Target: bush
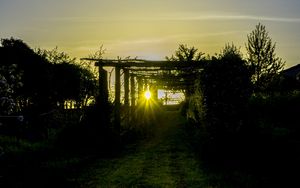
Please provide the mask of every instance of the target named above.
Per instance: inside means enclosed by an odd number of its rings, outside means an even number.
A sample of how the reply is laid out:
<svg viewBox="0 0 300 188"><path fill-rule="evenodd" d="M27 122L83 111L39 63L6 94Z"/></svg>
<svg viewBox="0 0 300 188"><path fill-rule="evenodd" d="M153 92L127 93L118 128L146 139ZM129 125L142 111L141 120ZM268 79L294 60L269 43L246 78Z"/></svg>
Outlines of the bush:
<svg viewBox="0 0 300 188"><path fill-rule="evenodd" d="M299 131L298 120L298 110L300 103L300 92L296 91L291 93L279 94L279 93L271 95L256 95L252 96L249 103L249 107L248 111L250 124L254 125L259 126L260 129L273 128L277 127L278 128L285 128L290 129L295 131Z"/></svg>
<svg viewBox="0 0 300 188"><path fill-rule="evenodd" d="M195 100L192 102L194 105L198 113L196 117L198 122L203 122L204 128L213 138L218 139L239 133L243 127L244 124L245 112L248 100L251 94L251 86L250 73L245 61L242 58L237 48L233 46L226 46L222 54L217 57L213 57L211 61L205 66L199 77L200 81L196 87L196 91L194 95Z"/></svg>

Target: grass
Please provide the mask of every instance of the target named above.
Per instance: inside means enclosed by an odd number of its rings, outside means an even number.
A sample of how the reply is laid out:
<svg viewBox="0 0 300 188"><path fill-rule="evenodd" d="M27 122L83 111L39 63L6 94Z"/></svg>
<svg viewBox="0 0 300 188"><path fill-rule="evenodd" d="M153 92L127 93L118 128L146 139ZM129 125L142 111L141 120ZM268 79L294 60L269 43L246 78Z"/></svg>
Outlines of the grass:
<svg viewBox="0 0 300 188"><path fill-rule="evenodd" d="M86 170L81 177L77 179L79 187L200 187L211 187L207 181L205 174L201 171L199 162L191 151L188 143L186 139L183 125L186 121L176 112L166 112L161 116L153 126L154 132L153 136L140 142L137 146L132 146L128 147L126 153L121 157L113 159L103 159L99 160L86 169Z"/></svg>
<svg viewBox="0 0 300 188"><path fill-rule="evenodd" d="M26 152L33 152L40 151L48 147L48 143L45 141L35 142L31 142L27 140L21 139L16 138L18 137L4 136L0 136L0 145L2 148L3 152L7 154L11 154L15 155L22 154Z"/></svg>
<svg viewBox="0 0 300 188"><path fill-rule="evenodd" d="M24 140L20 140L14 137L0 137L0 145L10 158L3 160L0 158L0 180L0 187L7 187L7 183L12 187L83 187L194 187L214 188L255 187L260 187L260 185L272 185L272 187L281 187L275 184L279 181L273 181L268 174L272 169L288 169L283 167L282 164L293 164L283 161L276 161L272 155L268 164L260 163L267 170L261 171L249 172L238 169L230 168L224 168L222 162L235 162L236 158L226 158L228 151L222 148L219 154L225 154L217 157L220 161L214 165L206 164L206 161L201 161L193 146L200 143L201 134L196 134L190 129L191 135L187 130L185 119L176 111L160 111L156 117L144 125L144 129L150 132L150 135L142 134L145 138L127 145L121 154L112 156L86 155L76 153L70 153L66 150L52 148L51 144L46 142L32 142ZM273 131L277 137L284 138L289 133L284 129L277 129ZM281 145L274 145L273 150L278 149L279 156L283 156ZM255 153L255 148L249 152L253 157L260 156L261 153ZM252 161L250 156L249 164L255 166L259 166L258 161ZM291 173L282 171L281 174ZM4 176L6 176L5 182L2 181ZM292 185L288 181L285 185ZM113 146L111 150L116 150ZM276 176L279 180L281 176ZM286 177L280 182L284 182ZM286 156L282 159L287 160Z"/></svg>
<svg viewBox="0 0 300 188"><path fill-rule="evenodd" d="M7 136L0 136L1 155L0 158L0 187L55 187L59 186L68 187L74 187L68 180L68 177L73 175L79 173L82 168L92 161L94 156L89 154L81 155L74 153L70 153L62 148L55 148L53 142L49 140L41 141L29 141L25 139L19 139L15 137Z"/></svg>

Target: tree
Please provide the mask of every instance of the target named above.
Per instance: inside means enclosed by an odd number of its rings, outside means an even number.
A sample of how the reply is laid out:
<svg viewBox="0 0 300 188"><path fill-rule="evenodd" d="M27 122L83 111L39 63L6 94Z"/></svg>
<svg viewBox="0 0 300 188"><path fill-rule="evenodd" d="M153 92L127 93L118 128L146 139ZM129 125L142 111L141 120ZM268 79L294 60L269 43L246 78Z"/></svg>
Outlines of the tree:
<svg viewBox="0 0 300 188"><path fill-rule="evenodd" d="M242 55L237 47L227 44L220 54L212 58L211 62L207 64L201 74L200 80L201 84L199 89L202 93L204 105L201 106L206 109L198 111L205 111L207 117L205 117L207 129L212 135L217 136L237 133L240 128L243 115L243 111L245 108L249 97L251 93L251 83L249 70L245 60L242 59Z"/></svg>
<svg viewBox="0 0 300 188"><path fill-rule="evenodd" d="M1 88L12 88L7 91L13 91L13 97L10 97L12 93L5 92L0 91L0 97L5 96L2 101L9 98L13 98L19 111L28 111L38 113L51 111L59 106L62 107L66 100L71 100L76 101L76 104L81 107L87 105L87 102L95 96L97 82L95 77L88 68L76 63L75 58L71 58L65 52L59 52L57 47L52 50L46 50L38 49L34 51L25 43L22 40L11 38L9 39L1 39L0 53L1 57L0 62L0 78L3 85ZM22 87L14 87L15 83L22 83ZM10 77L15 76L12 78L18 78L17 81L13 81ZM13 103L5 102L6 106Z"/></svg>
<svg viewBox="0 0 300 188"><path fill-rule="evenodd" d="M88 101L96 96L96 79L90 68L81 63L82 64L76 63L76 58L72 58L64 52L59 52L57 47L51 50L46 50L38 49L36 53L47 60L48 64L52 65L52 77L51 82L52 88L52 97L57 105L59 103L61 107L64 107L64 102L68 100L76 101L76 106L78 107L87 106Z"/></svg>
<svg viewBox="0 0 300 188"><path fill-rule="evenodd" d="M266 30L265 26L259 23L253 31L247 36L249 42L246 44L246 48L248 55L248 63L252 70L252 82L254 83L254 87L255 91L264 91L276 76L283 68L285 64L281 58L277 57L275 51L276 43L273 44L268 32Z"/></svg>
<svg viewBox="0 0 300 188"><path fill-rule="evenodd" d="M11 39L1 39L1 48L0 53L1 57L0 64L8 66L11 65L16 65L16 72L22 73L21 74L20 82L24 83L22 87L18 88L14 92L18 99L16 102L18 103L17 105L22 111L29 108L29 106L40 109L36 111L45 111L49 110L50 106L50 100L49 93L51 93L50 85L51 75L51 67L47 61L43 58L37 54L25 43L19 39L9 38Z"/></svg>
<svg viewBox="0 0 300 188"><path fill-rule="evenodd" d="M194 47L189 47L186 45L180 44L178 49L174 52L176 53L170 57L166 57L167 61L175 62L188 63L197 63L202 62L205 60L204 53L202 52L198 52L197 53L198 49ZM184 80L185 88L183 88L186 99L188 99L194 91L194 88L192 83L195 81L195 77L199 74L199 69L195 69L192 67L188 68L184 69L186 70L181 70L173 71L172 73L179 78Z"/></svg>
<svg viewBox="0 0 300 188"><path fill-rule="evenodd" d="M188 47L187 45L181 44L180 44L178 49L175 51L175 55L173 55L170 57L166 57L167 60L170 61L190 62L195 61L199 61L204 59L203 55L205 54L201 52L196 53L199 50L194 47Z"/></svg>
<svg viewBox="0 0 300 188"><path fill-rule="evenodd" d="M59 64L68 62L69 63L74 64L76 60L76 58L71 58L69 55L64 52L62 52L58 51L58 47L55 47L55 48L51 50L47 50L41 49L39 48L35 50L36 55L37 54L48 61L50 63L55 64Z"/></svg>
<svg viewBox="0 0 300 188"><path fill-rule="evenodd" d="M16 90L20 88L23 85L21 81L21 73L17 71L17 67L16 63L11 65L0 65L0 111L0 115L9 115L18 111L19 110L16 103L17 98L16 94Z"/></svg>

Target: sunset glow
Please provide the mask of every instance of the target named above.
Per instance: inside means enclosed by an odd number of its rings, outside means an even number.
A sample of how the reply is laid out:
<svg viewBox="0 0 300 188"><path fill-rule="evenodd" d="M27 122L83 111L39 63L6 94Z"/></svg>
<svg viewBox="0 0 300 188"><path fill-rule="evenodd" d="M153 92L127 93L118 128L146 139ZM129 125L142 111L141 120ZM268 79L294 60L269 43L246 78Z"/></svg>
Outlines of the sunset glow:
<svg viewBox="0 0 300 188"><path fill-rule="evenodd" d="M149 100L151 97L151 93L148 89L144 94L145 99Z"/></svg>
<svg viewBox="0 0 300 188"><path fill-rule="evenodd" d="M67 0L42 1L30 0L25 1L17 0L1 0L0 5L0 21L1 27L0 38L16 37L22 39L31 46L52 49L56 47L72 56L77 58L86 57L98 50L101 44L106 49L105 58L125 57L130 56L153 60L161 60L172 54L179 44L186 44L190 46L194 46L204 53L212 55L219 52L225 43L233 43L241 47L241 51L245 53L245 43L247 39L247 35L259 21L266 26L273 40L277 42L277 54L287 61L287 67L299 63L300 39L300 1L290 0L255 0L251 1L241 0L230 0L225 2L220 0L203 1L193 0L184 1L180 0L157 0L147 1L129 0L125 1L119 0L110 1L106 0L91 0L85 1L75 0L71 2Z"/></svg>

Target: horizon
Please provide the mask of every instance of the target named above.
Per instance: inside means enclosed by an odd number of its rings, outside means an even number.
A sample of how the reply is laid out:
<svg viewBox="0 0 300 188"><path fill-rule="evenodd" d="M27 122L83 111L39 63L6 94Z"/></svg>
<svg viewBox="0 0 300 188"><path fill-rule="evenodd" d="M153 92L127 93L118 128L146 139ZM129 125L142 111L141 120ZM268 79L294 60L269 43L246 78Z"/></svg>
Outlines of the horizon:
<svg viewBox="0 0 300 188"><path fill-rule="evenodd" d="M25 2L18 0L2 0L0 4L0 23L2 27L0 38L8 38L12 37L20 39L27 43L32 48L52 49L58 47L59 51L63 51L78 59L86 57L99 49L102 44L106 51L104 58L128 57L128 56L151 60L164 60L165 57L173 54L180 43L195 47L207 55L213 55L220 52L226 43L232 43L241 48L241 52L246 56L245 47L247 36L259 22L265 25L270 37L276 45L276 55L286 61L286 68L299 64L300 57L298 53L300 49L300 15L299 10L300 2L293 0L289 0L282 2L278 0L246 1L229 0L225 3L219 0L200 2L193 0L186 1L174 0L143 2L135 0L129 0L125 2L120 0L110 1L104 0L100 1L90 0L84 2L76 0L70 4L68 0L56 1L43 1L29 0Z"/></svg>

